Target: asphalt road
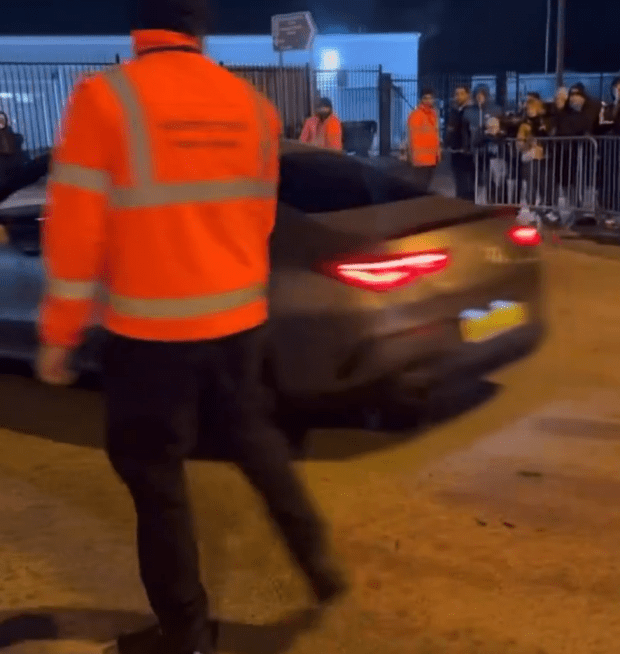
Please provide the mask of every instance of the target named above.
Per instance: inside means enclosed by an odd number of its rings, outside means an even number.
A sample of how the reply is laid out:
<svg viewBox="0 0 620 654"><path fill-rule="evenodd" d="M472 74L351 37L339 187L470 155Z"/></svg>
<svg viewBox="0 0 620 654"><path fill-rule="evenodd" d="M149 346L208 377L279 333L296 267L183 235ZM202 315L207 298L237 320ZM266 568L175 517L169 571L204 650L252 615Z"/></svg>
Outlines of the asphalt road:
<svg viewBox="0 0 620 654"><path fill-rule="evenodd" d="M316 625L309 619L307 592L265 516L263 508L236 470L227 463L195 459L189 465L205 578L212 596L214 613L224 621L221 651L242 654L314 653L375 654L611 654L620 638L620 567L617 557L620 447L619 357L617 285L619 262L546 245L550 338L538 353L482 382L436 392L423 416L411 413L411 428L391 433L369 432L345 423L322 426L311 434L307 459L297 464L333 530L335 547L350 571L354 591ZM133 547L134 518L128 496L112 474L102 452L102 405L96 388L53 389L38 384L22 370L0 371L0 644L9 654L88 653L120 631L150 622L148 607L139 583Z"/></svg>

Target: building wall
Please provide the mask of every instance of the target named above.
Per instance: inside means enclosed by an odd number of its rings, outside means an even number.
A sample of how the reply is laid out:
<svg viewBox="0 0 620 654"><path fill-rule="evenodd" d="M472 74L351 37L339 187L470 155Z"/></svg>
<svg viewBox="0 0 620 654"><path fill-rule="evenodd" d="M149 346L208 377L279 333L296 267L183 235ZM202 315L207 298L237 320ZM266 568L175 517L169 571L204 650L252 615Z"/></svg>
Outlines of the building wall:
<svg viewBox="0 0 620 654"><path fill-rule="evenodd" d="M65 82L67 70L54 67L57 63L94 64L113 63L118 55L122 61L132 57L131 38L126 36L37 37L0 37L0 108L4 108L24 134L31 149L50 141L68 94L74 81L73 75ZM417 76L419 35L415 33L398 34L318 35L312 52L288 52L283 55L284 66L312 66L316 68L316 92L332 100L336 112L343 121L379 121L379 67L397 78L413 78ZM279 65L279 55L274 51L271 35L259 36L213 36L206 40L205 51L216 61L229 65L261 67ZM404 105L393 115L395 138L400 139L408 108ZM15 65L29 63L47 64L35 67Z"/></svg>
<svg viewBox="0 0 620 654"><path fill-rule="evenodd" d="M419 34L413 33L402 34L318 35L313 52L289 52L284 54L284 65L297 65L316 64L316 68L353 68L382 66L386 72L390 72L397 76L416 76L418 71ZM52 63L85 62L113 62L117 53L123 60L132 56L130 36L30 37L6 37L0 37L0 62L31 62ZM229 64L255 66L278 65L279 59L273 48L271 36L214 36L206 39L205 51L214 59Z"/></svg>

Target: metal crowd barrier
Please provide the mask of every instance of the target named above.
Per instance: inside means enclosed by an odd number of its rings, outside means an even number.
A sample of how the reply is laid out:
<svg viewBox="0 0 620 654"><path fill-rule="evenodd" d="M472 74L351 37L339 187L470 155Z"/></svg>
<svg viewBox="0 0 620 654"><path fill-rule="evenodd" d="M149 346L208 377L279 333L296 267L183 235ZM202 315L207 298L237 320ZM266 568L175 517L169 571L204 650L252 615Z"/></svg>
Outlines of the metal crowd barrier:
<svg viewBox="0 0 620 654"><path fill-rule="evenodd" d="M557 217L566 219L576 213L588 213L597 218L620 217L620 137L547 137L527 141L501 138L490 140L476 151L476 202L480 204L503 205L521 205L545 214L554 213Z"/></svg>
<svg viewBox="0 0 620 654"><path fill-rule="evenodd" d="M598 147L597 196L598 208L601 213L620 220L620 136L605 136L596 138Z"/></svg>

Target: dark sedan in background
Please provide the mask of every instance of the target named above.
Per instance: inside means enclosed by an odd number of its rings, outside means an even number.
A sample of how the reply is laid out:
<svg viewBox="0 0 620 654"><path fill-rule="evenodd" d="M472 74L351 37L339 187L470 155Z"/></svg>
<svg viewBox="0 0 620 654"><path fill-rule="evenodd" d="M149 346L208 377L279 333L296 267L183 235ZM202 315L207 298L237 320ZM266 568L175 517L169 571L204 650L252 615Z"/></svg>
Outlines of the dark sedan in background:
<svg viewBox="0 0 620 654"><path fill-rule="evenodd" d="M287 142L282 147L279 211L272 243L273 273L270 290L272 335L266 368L267 379L289 406L352 401L378 392L395 395L429 387L457 375L480 375L531 351L540 341L544 328L540 236L534 227L515 225L515 211L481 208L462 200L422 194L403 172L380 170L371 161ZM37 307L44 286L39 244L41 202L0 210L0 220L6 236L0 248L0 357L32 361L35 345ZM83 370L97 369L101 333L95 326L75 362Z"/></svg>

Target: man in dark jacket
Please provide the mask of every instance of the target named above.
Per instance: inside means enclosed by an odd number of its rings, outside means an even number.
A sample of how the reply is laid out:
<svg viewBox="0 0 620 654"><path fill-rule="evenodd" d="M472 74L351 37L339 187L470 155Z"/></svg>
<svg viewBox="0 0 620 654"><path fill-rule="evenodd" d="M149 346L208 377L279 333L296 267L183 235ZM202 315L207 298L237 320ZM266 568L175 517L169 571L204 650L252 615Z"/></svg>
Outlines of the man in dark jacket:
<svg viewBox="0 0 620 654"><path fill-rule="evenodd" d="M600 113L600 128L599 133L608 135L620 136L620 77L616 77L612 82L611 87L612 102L609 104L603 104Z"/></svg>
<svg viewBox="0 0 620 654"><path fill-rule="evenodd" d="M596 134L599 122L600 105L588 96L582 83L578 83L570 87L565 108L556 114L555 136L562 137L559 142L554 144L554 150L550 155L555 164L556 173L559 177L561 185L567 194L569 205L575 207L591 204L584 193L591 194L595 181L594 177L596 149L589 139L582 138Z"/></svg>
<svg viewBox="0 0 620 654"><path fill-rule="evenodd" d="M453 104L449 114L445 143L446 147L451 154L451 165L456 187L456 194L458 198L474 201L475 197L475 165L471 142L471 131L470 126L465 117L466 111L473 106L469 88L463 85L455 88Z"/></svg>
<svg viewBox="0 0 620 654"><path fill-rule="evenodd" d="M599 206L614 213L620 212L620 145L617 138L600 138L598 142L599 162L599 173L598 178L599 192L598 196ZM620 137L620 77L616 77L612 82L611 87L612 102L602 106L599 118L599 135L606 137Z"/></svg>
<svg viewBox="0 0 620 654"><path fill-rule="evenodd" d="M490 193L496 195L496 202L498 188L503 188L505 177L505 171L503 165L503 155L500 161L500 140L499 136L501 129L500 119L503 111L492 100L489 87L485 85L480 85L474 89L474 104L465 108L464 117L470 128L470 137L475 159L475 164L478 185L484 197L488 199Z"/></svg>
<svg viewBox="0 0 620 654"><path fill-rule="evenodd" d="M588 96L582 83L577 83L569 89L567 108L558 116L557 131L557 136L573 137L591 135L595 133L599 119L600 108L599 104Z"/></svg>
<svg viewBox="0 0 620 654"><path fill-rule="evenodd" d="M15 133L9 123L6 113L0 111L0 185L7 183L16 172L22 163L21 158L23 139L21 135Z"/></svg>
<svg viewBox="0 0 620 654"><path fill-rule="evenodd" d="M471 133L471 138L473 147L478 147L483 143L489 126L493 119L498 119L502 116L502 111L492 100L489 87L485 85L479 85L474 91L474 102L465 109L464 117L470 127Z"/></svg>

